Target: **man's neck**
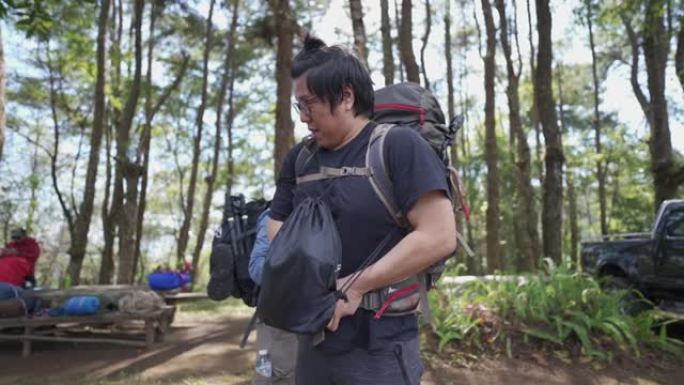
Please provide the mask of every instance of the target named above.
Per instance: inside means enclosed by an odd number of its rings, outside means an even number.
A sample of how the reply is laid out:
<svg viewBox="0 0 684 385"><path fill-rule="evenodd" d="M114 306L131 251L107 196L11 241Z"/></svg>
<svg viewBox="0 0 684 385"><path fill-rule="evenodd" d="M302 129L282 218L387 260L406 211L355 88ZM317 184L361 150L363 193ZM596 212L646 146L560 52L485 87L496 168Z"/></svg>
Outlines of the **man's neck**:
<svg viewBox="0 0 684 385"><path fill-rule="evenodd" d="M343 140L340 145L334 148L333 150L339 150L358 136L370 120L364 116L358 116L351 120L349 124L349 129Z"/></svg>

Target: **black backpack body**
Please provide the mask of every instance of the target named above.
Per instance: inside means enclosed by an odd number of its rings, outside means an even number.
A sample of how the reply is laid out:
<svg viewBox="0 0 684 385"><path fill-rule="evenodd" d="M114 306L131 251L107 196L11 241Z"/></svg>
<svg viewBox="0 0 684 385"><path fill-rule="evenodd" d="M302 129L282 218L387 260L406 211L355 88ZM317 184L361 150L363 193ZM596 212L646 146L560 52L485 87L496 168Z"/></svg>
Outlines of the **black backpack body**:
<svg viewBox="0 0 684 385"><path fill-rule="evenodd" d="M268 207L268 203L264 200L256 200L245 203L245 198L241 195L227 197L223 222L216 231L212 244L212 249L210 257L210 279L207 289L208 297L214 300L223 300L229 297L240 298L247 306L254 307L257 303L259 287L250 277L248 268L251 252L256 239L258 218Z"/></svg>
<svg viewBox="0 0 684 385"><path fill-rule="evenodd" d="M322 332L332 316L338 296L336 282L341 265L342 247L335 221L326 203L317 197L308 197L298 205L285 221L272 242L263 268L262 287L259 300L258 311L259 316L267 325L291 332L312 335Z"/></svg>

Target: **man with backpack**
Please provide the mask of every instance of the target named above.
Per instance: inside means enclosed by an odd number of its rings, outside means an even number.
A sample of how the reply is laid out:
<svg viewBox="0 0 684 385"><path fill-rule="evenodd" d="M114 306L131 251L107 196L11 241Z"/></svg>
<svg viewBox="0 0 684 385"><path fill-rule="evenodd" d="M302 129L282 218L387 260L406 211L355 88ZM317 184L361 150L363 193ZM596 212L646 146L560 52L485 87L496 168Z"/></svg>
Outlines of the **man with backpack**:
<svg viewBox="0 0 684 385"><path fill-rule="evenodd" d="M372 294L420 273L452 253L456 247L456 231L445 165L419 133L407 127L394 126L384 135L383 160L392 183L392 196L407 224L398 223L376 191L367 168L367 150L378 125L371 121L374 97L370 76L358 59L341 47L327 46L319 39L307 37L303 48L295 57L291 73L294 80L295 105L312 138L299 144L287 154L278 178L277 189L271 207L268 235L273 240L278 232L288 230L300 204L314 197L328 208L338 234L330 239L341 243L341 263L337 269L337 299L333 305L324 335L299 334L296 379L298 385L355 384L405 384L418 385L422 374L417 319L414 311L392 314L363 307ZM325 217L311 219L325 224ZM269 305L267 297L258 306Z"/></svg>
<svg viewBox="0 0 684 385"><path fill-rule="evenodd" d="M256 325L257 337L257 352L256 373L252 381L252 385L295 385L295 368L297 348L297 340L294 334L267 325L258 320ZM258 217L256 239L250 255L249 266L249 275L257 285L261 285L263 267L268 251L270 242L267 235L268 208ZM263 367L264 362L260 362L259 358L265 360L270 369Z"/></svg>

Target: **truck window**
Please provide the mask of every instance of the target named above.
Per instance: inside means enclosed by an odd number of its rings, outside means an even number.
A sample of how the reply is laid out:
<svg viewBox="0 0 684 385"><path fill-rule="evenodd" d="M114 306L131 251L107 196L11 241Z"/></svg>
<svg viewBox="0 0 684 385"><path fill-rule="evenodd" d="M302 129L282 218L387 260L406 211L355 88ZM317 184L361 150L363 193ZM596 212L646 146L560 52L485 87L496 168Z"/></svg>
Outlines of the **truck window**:
<svg viewBox="0 0 684 385"><path fill-rule="evenodd" d="M684 211L675 211L669 216L668 221L668 226L666 227L668 236L680 237L684 237Z"/></svg>

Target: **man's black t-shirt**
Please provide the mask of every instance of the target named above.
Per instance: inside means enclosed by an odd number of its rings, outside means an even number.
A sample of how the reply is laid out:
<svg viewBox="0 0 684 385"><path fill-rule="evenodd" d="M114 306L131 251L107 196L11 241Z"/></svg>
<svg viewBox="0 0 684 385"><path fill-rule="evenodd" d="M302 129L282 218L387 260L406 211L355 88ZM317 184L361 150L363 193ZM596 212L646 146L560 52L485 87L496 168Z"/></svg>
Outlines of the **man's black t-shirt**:
<svg viewBox="0 0 684 385"><path fill-rule="evenodd" d="M349 176L296 185L295 164L297 156L303 144L299 143L287 154L277 183L276 193L271 205L270 217L283 222L289 216L295 206L308 196L320 196L329 206L336 222L342 243L342 263L340 277L344 277L356 271L382 240L392 231L396 235L379 255L383 255L398 243L404 234L398 227L374 191L367 177L359 176ZM395 200L403 213L407 213L421 196L432 191L448 191L445 167L427 143L418 133L407 127L394 127L385 138L385 157L388 173L393 183ZM318 347L329 352L343 352L355 348L371 350L384 349L390 341L399 340L404 341L414 337L418 331L415 314L400 316L385 316L375 320L371 311L360 309L353 316L342 318L336 332L326 331L325 341ZM332 151L321 148L298 176L317 172L319 166L335 167L364 167L367 147L375 123L369 122L359 135L340 149Z"/></svg>

